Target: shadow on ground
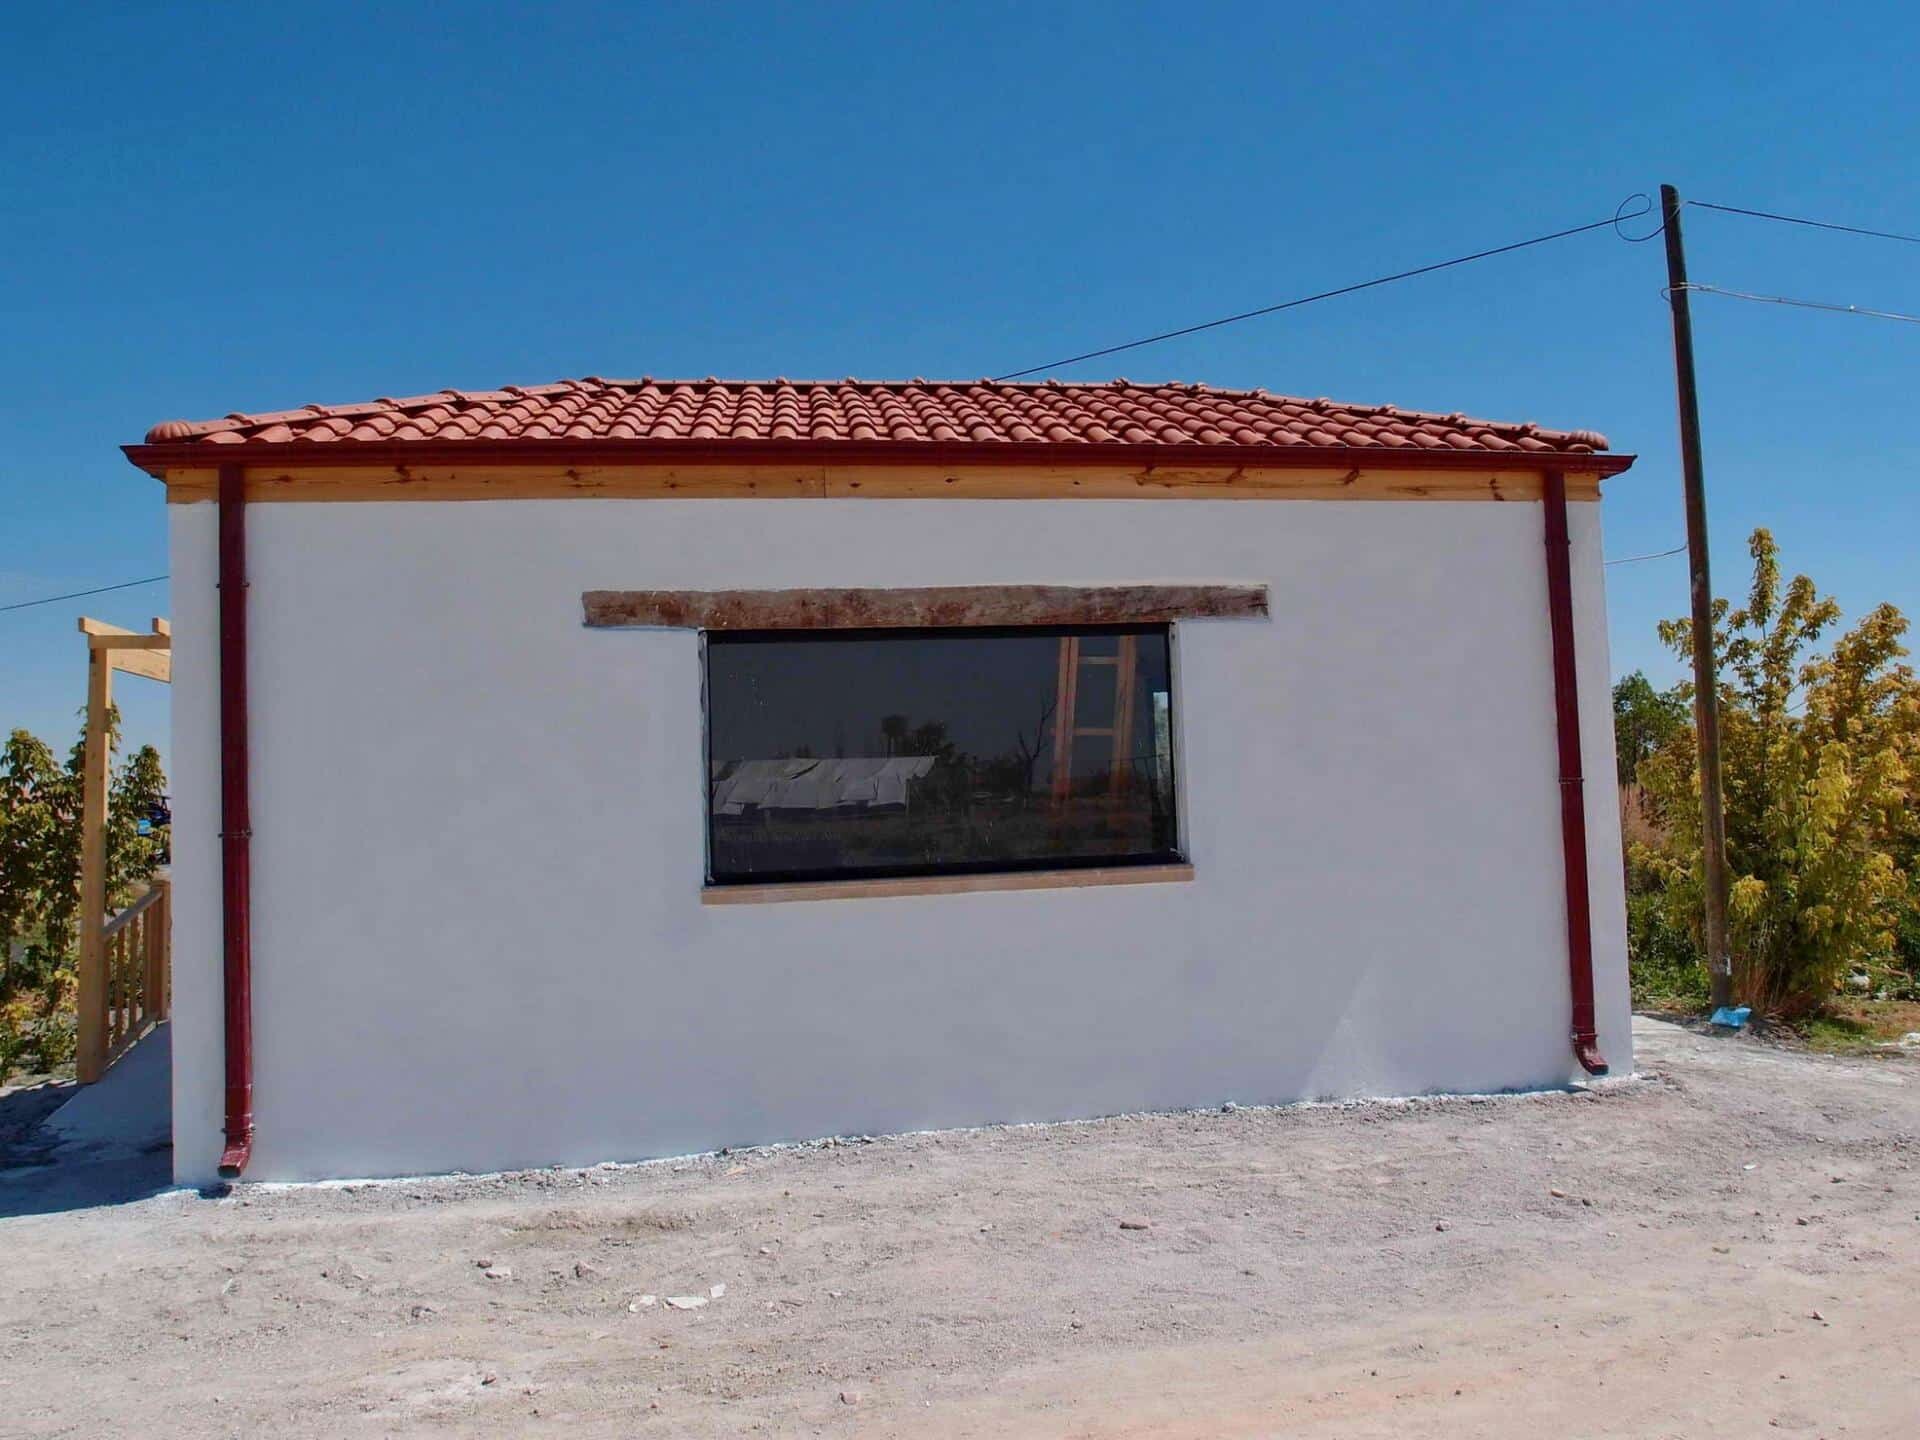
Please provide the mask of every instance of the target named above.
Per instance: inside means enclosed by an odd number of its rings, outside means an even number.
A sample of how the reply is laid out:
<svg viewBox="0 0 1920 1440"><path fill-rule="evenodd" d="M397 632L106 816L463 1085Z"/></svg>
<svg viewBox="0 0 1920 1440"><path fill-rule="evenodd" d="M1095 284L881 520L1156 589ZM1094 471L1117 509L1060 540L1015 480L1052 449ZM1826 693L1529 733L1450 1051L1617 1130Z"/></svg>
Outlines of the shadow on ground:
<svg viewBox="0 0 1920 1440"><path fill-rule="evenodd" d="M0 1218L69 1211L140 1200L171 1187L171 1146L163 1141L135 1147L105 1142L72 1140L49 1123L53 1114L79 1091L72 1081L50 1081L0 1092Z"/></svg>

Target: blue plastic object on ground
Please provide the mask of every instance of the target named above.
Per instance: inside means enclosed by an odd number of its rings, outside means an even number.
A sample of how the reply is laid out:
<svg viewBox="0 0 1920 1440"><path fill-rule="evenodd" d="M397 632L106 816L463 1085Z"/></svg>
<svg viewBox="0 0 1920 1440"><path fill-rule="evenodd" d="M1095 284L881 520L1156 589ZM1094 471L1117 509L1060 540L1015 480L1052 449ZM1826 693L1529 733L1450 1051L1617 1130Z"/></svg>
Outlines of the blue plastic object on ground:
<svg viewBox="0 0 1920 1440"><path fill-rule="evenodd" d="M1746 1006L1739 1007L1721 1007L1715 1010L1710 1018L1710 1024L1738 1030L1744 1027L1751 1013L1751 1008Z"/></svg>

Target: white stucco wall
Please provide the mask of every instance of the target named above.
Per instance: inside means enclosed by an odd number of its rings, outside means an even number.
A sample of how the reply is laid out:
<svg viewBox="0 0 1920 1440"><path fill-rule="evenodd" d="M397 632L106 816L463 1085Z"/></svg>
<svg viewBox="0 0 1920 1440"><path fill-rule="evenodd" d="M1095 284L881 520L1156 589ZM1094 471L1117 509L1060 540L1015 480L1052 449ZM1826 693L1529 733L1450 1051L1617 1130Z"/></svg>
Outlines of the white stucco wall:
<svg viewBox="0 0 1920 1440"><path fill-rule="evenodd" d="M1295 1098L1553 1085L1578 1074L1567 1040L1569 1007L1541 507L1523 503L564 500L537 502L262 505L250 509L257 1140L251 1178L367 1175L634 1158L784 1138ZM1180 581L1265 581L1273 619L1182 623L1176 634L1184 834L1198 878L1182 884L703 908L700 650L691 632L588 632L579 613L583 588ZM222 1118L214 510L173 506L176 1171L185 1182L212 1177ZM1631 1065L1598 506L1572 507L1601 1047L1619 1074Z"/></svg>

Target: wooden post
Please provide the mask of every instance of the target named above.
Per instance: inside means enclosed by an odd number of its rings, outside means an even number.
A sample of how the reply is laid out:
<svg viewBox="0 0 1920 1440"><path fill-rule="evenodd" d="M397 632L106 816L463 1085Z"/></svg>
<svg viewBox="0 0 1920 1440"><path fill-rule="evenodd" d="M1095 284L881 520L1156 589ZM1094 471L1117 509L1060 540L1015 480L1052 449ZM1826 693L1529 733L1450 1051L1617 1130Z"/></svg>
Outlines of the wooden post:
<svg viewBox="0 0 1920 1440"><path fill-rule="evenodd" d="M96 1082L104 1071L107 1051L107 977L104 932L106 917L106 831L109 775L108 716L112 704L111 683L113 656L107 650L90 647L86 731L84 745L76 1062L77 1078L81 1084Z"/></svg>
<svg viewBox="0 0 1920 1440"><path fill-rule="evenodd" d="M132 1025L131 991L146 960L129 948L132 942L124 937L111 957L107 949L106 837L111 758L106 730L112 705L112 673L117 669L165 683L171 679L171 634L167 620L154 618L150 633L140 634L82 616L77 627L88 639L89 677L83 772L76 1065L79 1083L94 1083L104 1073L121 1025Z"/></svg>
<svg viewBox="0 0 1920 1440"><path fill-rule="evenodd" d="M127 933L124 927L106 939L106 966L108 978L107 1020L106 1029L108 1057L117 1056L128 1027L128 1004Z"/></svg>
<svg viewBox="0 0 1920 1440"><path fill-rule="evenodd" d="M170 880L157 877L152 883L158 896L148 914L145 925L145 974L143 1011L156 1023L166 1020L169 1009L168 1003L171 917L170 912Z"/></svg>

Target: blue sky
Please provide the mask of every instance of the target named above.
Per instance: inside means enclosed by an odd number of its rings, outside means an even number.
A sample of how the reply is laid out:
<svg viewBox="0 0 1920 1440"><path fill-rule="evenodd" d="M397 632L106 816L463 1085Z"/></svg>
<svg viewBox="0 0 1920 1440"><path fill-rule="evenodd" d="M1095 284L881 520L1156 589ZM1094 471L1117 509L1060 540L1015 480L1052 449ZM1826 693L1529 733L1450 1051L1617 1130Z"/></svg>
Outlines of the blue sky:
<svg viewBox="0 0 1920 1440"><path fill-rule="evenodd" d="M1911 6L1001 5L599 6L8 7L0 124L0 603L163 572L166 560L160 491L117 453L157 420L590 375L977 377L1596 218L1664 179L1702 199L1920 232L1920 111L1910 87L1920 16ZM1607 494L1609 554L1661 551L1683 538L1660 249L1600 233L1060 372L1078 378L1188 379L1600 430L1642 459ZM1739 588L1746 532L1760 523L1854 615L1883 598L1920 612L1913 402L1920 373L1920 327L1699 297L1695 308L1718 589ZM1920 249L1693 210L1686 222L1694 280L1736 288L1920 312ZM141 627L169 604L156 586L0 616L0 720L68 744L84 689L77 613ZM1687 605L1680 557L1609 570L1614 666L1675 677L1652 626ZM130 737L165 744L164 688L122 681Z"/></svg>

